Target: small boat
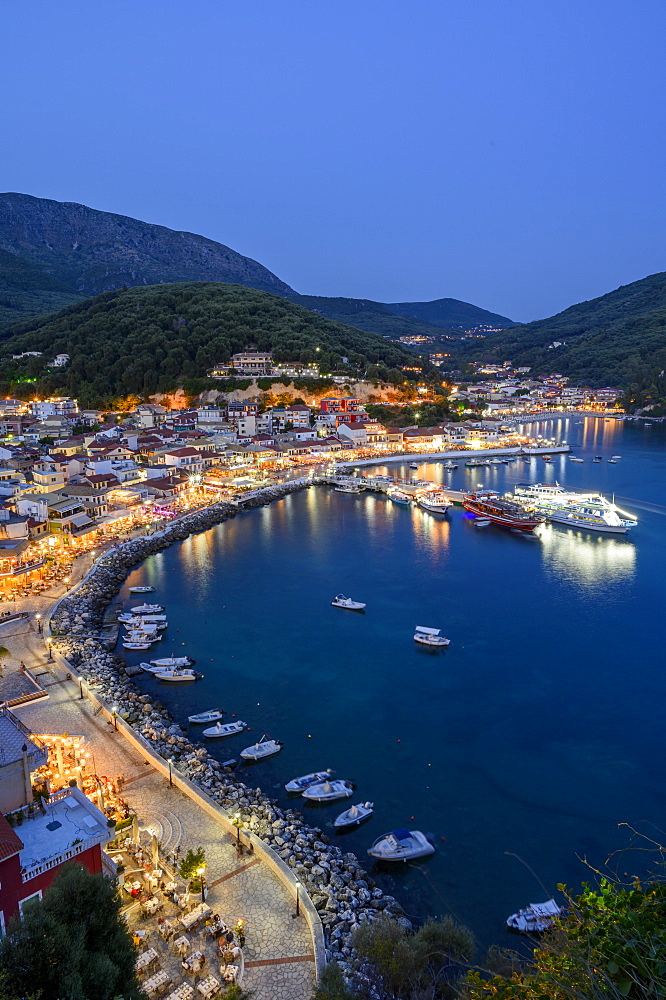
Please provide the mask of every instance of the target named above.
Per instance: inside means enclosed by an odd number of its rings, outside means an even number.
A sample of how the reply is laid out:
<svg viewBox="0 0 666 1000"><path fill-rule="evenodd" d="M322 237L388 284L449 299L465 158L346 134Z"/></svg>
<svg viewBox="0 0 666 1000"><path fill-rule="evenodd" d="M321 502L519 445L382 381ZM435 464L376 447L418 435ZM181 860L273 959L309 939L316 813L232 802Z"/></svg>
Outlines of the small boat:
<svg viewBox="0 0 666 1000"><path fill-rule="evenodd" d="M332 801L343 798L349 797L353 794L354 786L350 781L342 779L337 779L332 781L327 780L321 783L311 785L302 792L303 797L311 801L324 802Z"/></svg>
<svg viewBox="0 0 666 1000"><path fill-rule="evenodd" d="M541 456L544 461L548 462L552 461L552 457L549 455L544 455L542 456Z"/></svg>
<svg viewBox="0 0 666 1000"><path fill-rule="evenodd" d="M286 792L293 792L302 793L303 790L315 784L318 784L326 780L334 773L330 768L325 771L319 772L314 772L291 780L285 786Z"/></svg>
<svg viewBox="0 0 666 1000"><path fill-rule="evenodd" d="M621 460L622 456L620 455L613 455L612 454L611 459L615 461Z"/></svg>
<svg viewBox="0 0 666 1000"><path fill-rule="evenodd" d="M201 724L219 721L223 716L223 712L218 709L214 709L206 711L194 715L188 716L188 720L190 723Z"/></svg>
<svg viewBox="0 0 666 1000"><path fill-rule="evenodd" d="M161 667L172 668L192 665L194 661L189 657L176 657L172 656L150 661L154 666Z"/></svg>
<svg viewBox="0 0 666 1000"><path fill-rule="evenodd" d="M352 494L356 495L362 492L363 487L355 484L348 483L339 485L335 488L335 492L343 493L348 494Z"/></svg>
<svg viewBox="0 0 666 1000"><path fill-rule="evenodd" d="M396 503L406 505L410 504L411 500L409 495L398 489L388 489L386 494L390 500Z"/></svg>
<svg viewBox="0 0 666 1000"><path fill-rule="evenodd" d="M262 740L241 751L240 756L245 760L254 761L275 755L282 749L283 743L282 741L262 737Z"/></svg>
<svg viewBox="0 0 666 1000"><path fill-rule="evenodd" d="M458 469L458 465L452 462L448 462L443 465L443 468L447 471L452 471Z"/></svg>
<svg viewBox="0 0 666 1000"><path fill-rule="evenodd" d="M489 526L492 522L489 518L477 518L473 521L476 528L483 528Z"/></svg>
<svg viewBox="0 0 666 1000"><path fill-rule="evenodd" d="M356 602L348 598L341 594L338 594L331 602L332 606L350 610L360 611L366 609L366 604L361 602Z"/></svg>
<svg viewBox="0 0 666 1000"><path fill-rule="evenodd" d="M412 469L418 469L419 467L418 463L414 462L409 464L409 468Z"/></svg>
<svg viewBox="0 0 666 1000"><path fill-rule="evenodd" d="M598 464L602 462L602 459L597 457L596 457L591 460L592 462L592 464Z"/></svg>
<svg viewBox="0 0 666 1000"><path fill-rule="evenodd" d="M136 615L153 614L160 613L164 611L163 607L159 605L154 605L144 604L142 605L136 606L130 609L131 612Z"/></svg>
<svg viewBox="0 0 666 1000"><path fill-rule="evenodd" d="M243 731L247 726L246 722L240 721L223 724L219 722L214 726L208 729L203 730L203 736L207 738L221 738L231 736Z"/></svg>
<svg viewBox="0 0 666 1000"><path fill-rule="evenodd" d="M583 463L584 459L581 458L576 456L570 456L570 461L572 462L579 463Z"/></svg>
<svg viewBox="0 0 666 1000"><path fill-rule="evenodd" d="M431 647L444 647L450 645L450 640L440 635L441 629L426 627L416 626L414 637L415 642Z"/></svg>
<svg viewBox="0 0 666 1000"><path fill-rule="evenodd" d="M129 592L132 593L138 594L154 592L156 588L152 586L146 586L133 586L129 588Z"/></svg>
<svg viewBox="0 0 666 1000"><path fill-rule="evenodd" d="M189 668L178 668L180 669L169 670L153 674L158 680L176 683L189 682L194 681L204 676Z"/></svg>
<svg viewBox="0 0 666 1000"><path fill-rule="evenodd" d="M596 455L594 458L595 461L601 461L603 460L603 456Z"/></svg>
<svg viewBox="0 0 666 1000"><path fill-rule="evenodd" d="M130 650L144 650L149 649L151 644L147 642L124 641L122 644L123 648Z"/></svg>
<svg viewBox="0 0 666 1000"><path fill-rule="evenodd" d="M557 920L561 915L562 911L553 898L544 903L536 904L531 904L527 907L516 912L508 917L506 923L509 928L525 933L545 931L553 927Z"/></svg>
<svg viewBox="0 0 666 1000"><path fill-rule="evenodd" d="M434 513L446 513L449 507L453 506L453 502L441 491L425 491L416 494L416 501L419 506L429 512Z"/></svg>
<svg viewBox="0 0 666 1000"><path fill-rule="evenodd" d="M357 826L372 815L374 811L373 803L366 802L353 805L348 809L340 814L334 821L334 825L337 829L354 826Z"/></svg>
<svg viewBox="0 0 666 1000"><path fill-rule="evenodd" d="M435 852L435 848L421 831L412 831L402 828L377 838L367 853L371 856L384 861L406 861L412 859L427 856Z"/></svg>

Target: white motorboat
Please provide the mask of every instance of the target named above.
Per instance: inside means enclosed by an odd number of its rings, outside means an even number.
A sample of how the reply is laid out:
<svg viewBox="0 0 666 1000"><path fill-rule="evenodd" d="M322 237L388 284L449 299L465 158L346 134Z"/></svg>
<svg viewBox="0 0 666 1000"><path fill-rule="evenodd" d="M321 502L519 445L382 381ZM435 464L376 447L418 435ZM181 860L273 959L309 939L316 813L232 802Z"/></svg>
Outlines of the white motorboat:
<svg viewBox="0 0 666 1000"><path fill-rule="evenodd" d="M353 805L348 809L340 814L334 821L335 828L341 828L353 826L357 826L372 815L374 811L373 802L366 802Z"/></svg>
<svg viewBox="0 0 666 1000"><path fill-rule="evenodd" d="M331 602L332 606L350 610L360 611L366 609L366 604L361 602L356 602L339 593Z"/></svg>
<svg viewBox="0 0 666 1000"><path fill-rule="evenodd" d="M607 464L617 464L617 462L615 459L611 458L607 460Z"/></svg>
<svg viewBox="0 0 666 1000"><path fill-rule="evenodd" d="M202 675L189 668L178 668L180 669L169 670L153 674L158 680L176 683L188 682L198 680Z"/></svg>
<svg viewBox="0 0 666 1000"><path fill-rule="evenodd" d="M156 674L162 672L166 672L167 668L162 667L153 665L144 661L139 664L142 670L151 674Z"/></svg>
<svg viewBox="0 0 666 1000"><path fill-rule="evenodd" d="M124 649L133 650L141 650L141 651L149 649L151 644L147 642L123 641L122 645Z"/></svg>
<svg viewBox="0 0 666 1000"><path fill-rule="evenodd" d="M412 831L402 828L379 837L367 851L369 855L383 861L401 861L405 862L409 860L430 855L436 850L421 831Z"/></svg>
<svg viewBox="0 0 666 1000"><path fill-rule="evenodd" d="M576 456L570 456L570 461L572 462L579 463L583 463L584 459L581 458Z"/></svg>
<svg viewBox="0 0 666 1000"><path fill-rule="evenodd" d="M419 467L418 463L414 462L409 464L409 468L412 469L418 469Z"/></svg>
<svg viewBox="0 0 666 1000"><path fill-rule="evenodd" d="M414 641L423 645L430 647L444 647L450 645L450 640L440 635L441 629L432 628L428 627L416 626L414 637Z"/></svg>
<svg viewBox="0 0 666 1000"><path fill-rule="evenodd" d="M363 488L359 485L351 483L344 483L337 486L336 485L335 492L348 494L352 494L356 495L361 493Z"/></svg>
<svg viewBox="0 0 666 1000"><path fill-rule="evenodd" d="M139 616L135 616L134 620L138 621L140 623L142 622L159 626L161 625L166 626L167 622L166 614L146 614Z"/></svg>
<svg viewBox="0 0 666 1000"><path fill-rule="evenodd" d="M411 497L403 491L396 488L389 488L386 493L389 499L396 503L404 505L409 505L411 501Z"/></svg>
<svg viewBox="0 0 666 1000"><path fill-rule="evenodd" d="M129 592L135 594L149 593L155 591L155 587L147 585L143 586L133 586L129 588Z"/></svg>
<svg viewBox="0 0 666 1000"><path fill-rule="evenodd" d="M138 630L134 631L130 631L125 635L124 640L132 642L138 642L150 645L160 640L162 636L159 636L154 633L145 632Z"/></svg>
<svg viewBox="0 0 666 1000"><path fill-rule="evenodd" d="M611 458L616 461L621 460L622 456L620 455L612 455Z"/></svg>
<svg viewBox="0 0 666 1000"><path fill-rule="evenodd" d="M446 462L443 466L444 470L449 471L453 471L457 469L458 469L458 465L456 463L450 462Z"/></svg>
<svg viewBox="0 0 666 1000"><path fill-rule="evenodd" d="M191 665L194 662L189 656L177 657L172 656L150 661L154 666L160 667L173 668Z"/></svg>
<svg viewBox="0 0 666 1000"><path fill-rule="evenodd" d="M217 721L216 725L203 731L203 736L207 738L219 738L228 737L237 734L247 728L247 724L239 720L234 722L223 724Z"/></svg>
<svg viewBox="0 0 666 1000"><path fill-rule="evenodd" d="M552 928L563 912L553 898L543 903L537 904L531 904L527 907L518 911L507 918L507 926L514 930L524 933L542 932Z"/></svg>
<svg viewBox="0 0 666 1000"><path fill-rule="evenodd" d="M283 742L278 740L261 738L263 739L241 751L240 755L244 760L255 761L277 754L282 748Z"/></svg>
<svg viewBox="0 0 666 1000"><path fill-rule="evenodd" d="M285 790L288 792L302 793L304 789L327 780L333 773L332 769L328 769L320 772L314 772L291 780L285 786Z"/></svg>
<svg viewBox="0 0 666 1000"><path fill-rule="evenodd" d="M350 781L342 779L338 779L331 781L327 780L321 783L312 785L305 789L302 793L303 797L311 801L324 802L332 801L343 798L349 797L353 794L354 786Z"/></svg>
<svg viewBox="0 0 666 1000"><path fill-rule="evenodd" d="M424 491L416 494L416 500L418 505L427 511L434 513L446 513L449 507L453 506L452 502L443 491Z"/></svg>
<svg viewBox="0 0 666 1000"><path fill-rule="evenodd" d="M619 508L599 493L569 491L557 483L552 485L537 484L517 484L514 489L513 499L530 509L534 509L551 521L575 528L581 528L608 533L624 534L638 523L635 516Z"/></svg>
<svg viewBox="0 0 666 1000"><path fill-rule="evenodd" d="M492 523L490 519L484 518L476 518L473 522L476 528L483 528L488 526Z"/></svg>
<svg viewBox="0 0 666 1000"><path fill-rule="evenodd" d="M218 709L212 709L194 715L188 716L188 721L191 723L201 724L219 721L223 716L223 712Z"/></svg>
<svg viewBox="0 0 666 1000"><path fill-rule="evenodd" d="M157 605L145 604L133 607L129 610L135 615L154 614L160 613L164 611L163 606Z"/></svg>

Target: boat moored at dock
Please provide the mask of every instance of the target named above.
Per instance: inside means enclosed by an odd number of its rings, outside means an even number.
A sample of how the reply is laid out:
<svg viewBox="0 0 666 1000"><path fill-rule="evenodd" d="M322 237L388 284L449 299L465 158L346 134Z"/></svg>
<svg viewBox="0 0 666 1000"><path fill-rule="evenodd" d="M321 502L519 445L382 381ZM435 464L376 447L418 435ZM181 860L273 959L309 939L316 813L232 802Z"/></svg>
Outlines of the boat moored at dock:
<svg viewBox="0 0 666 1000"><path fill-rule="evenodd" d="M415 498L418 506L431 513L446 513L453 503L446 495L443 491L435 490L424 490L416 493Z"/></svg>
<svg viewBox="0 0 666 1000"><path fill-rule="evenodd" d="M135 586L129 587L129 592L133 594L137 594L148 593L154 592L156 588L153 586L146 585L144 586Z"/></svg>
<svg viewBox="0 0 666 1000"><path fill-rule="evenodd" d="M613 501L609 501L599 493L593 492L586 493L569 491L557 483L553 485L535 484L519 484L514 488L513 499L528 509L544 516L551 521L573 527L608 533L623 534L638 523L635 516L618 508Z"/></svg>
<svg viewBox="0 0 666 1000"><path fill-rule="evenodd" d="M305 789L313 785L321 783L327 780L334 772L330 769L319 772L315 772L293 779L285 784L285 791L290 792L301 794Z"/></svg>
<svg viewBox="0 0 666 1000"><path fill-rule="evenodd" d="M539 515L529 513L524 507L517 503L502 499L493 491L480 489L464 497L462 505L465 509L483 519L487 519L499 525L524 531L531 531L544 522L545 518Z"/></svg>
<svg viewBox="0 0 666 1000"><path fill-rule="evenodd" d="M412 859L428 856L435 852L435 848L421 831L410 831L403 828L394 831L377 838L367 853L378 860L387 861L401 861L405 862Z"/></svg>
<svg viewBox="0 0 666 1000"><path fill-rule="evenodd" d="M223 724L218 721L215 726L203 730L203 736L210 739L215 738L222 738L231 736L241 732L247 728L247 724L243 721L238 720L234 722Z"/></svg>
<svg viewBox="0 0 666 1000"><path fill-rule="evenodd" d="M353 794L354 787L352 783L343 779L338 779L331 781L327 780L321 783L312 785L305 789L302 794L305 799L318 802L326 802L348 797Z"/></svg>
<svg viewBox="0 0 666 1000"><path fill-rule="evenodd" d="M195 724L202 724L219 721L223 716L222 710L216 709L205 711L194 715L188 716L188 722Z"/></svg>
<svg viewBox="0 0 666 1000"><path fill-rule="evenodd" d="M374 809L373 803L369 802L353 805L348 809L338 815L334 821L334 827L338 829L349 827L357 826L373 815Z"/></svg>

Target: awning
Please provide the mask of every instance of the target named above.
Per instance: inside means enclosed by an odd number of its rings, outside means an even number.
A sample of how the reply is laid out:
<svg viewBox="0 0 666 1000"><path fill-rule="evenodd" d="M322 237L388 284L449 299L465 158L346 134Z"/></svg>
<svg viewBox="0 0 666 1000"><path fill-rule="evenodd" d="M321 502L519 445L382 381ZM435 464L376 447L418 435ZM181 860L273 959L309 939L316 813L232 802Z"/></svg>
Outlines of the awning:
<svg viewBox="0 0 666 1000"><path fill-rule="evenodd" d="M79 528L92 523L92 520L87 514L81 513L73 515L69 520L72 524Z"/></svg>

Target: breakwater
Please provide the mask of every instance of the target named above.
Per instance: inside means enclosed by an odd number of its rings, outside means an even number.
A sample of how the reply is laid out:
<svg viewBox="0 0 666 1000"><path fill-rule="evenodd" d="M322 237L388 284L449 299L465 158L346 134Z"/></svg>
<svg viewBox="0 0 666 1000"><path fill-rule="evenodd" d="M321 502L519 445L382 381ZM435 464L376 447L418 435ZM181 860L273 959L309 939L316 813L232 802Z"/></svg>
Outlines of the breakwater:
<svg viewBox="0 0 666 1000"><path fill-rule="evenodd" d="M114 710L148 747L165 760L172 759L175 773L190 781L224 810L240 814L243 826L275 852L307 891L324 929L326 957L340 960L344 972L350 971L347 961L352 958L351 935L356 926L384 912L406 922L402 906L391 896L385 894L364 870L355 855L334 846L320 828L309 825L298 811L283 808L258 788L251 789L208 753L207 748L189 740L167 710L131 682L131 671L121 659L104 649L101 633L105 612L132 567L151 555L196 532L204 531L238 514L236 505L220 503L188 516L155 535L131 540L104 555L76 590L61 600L53 609L49 624L54 647L86 681L93 693ZM305 488L304 482L287 484L264 491L245 501L244 508L259 506Z"/></svg>

